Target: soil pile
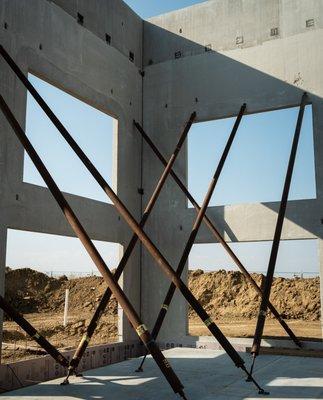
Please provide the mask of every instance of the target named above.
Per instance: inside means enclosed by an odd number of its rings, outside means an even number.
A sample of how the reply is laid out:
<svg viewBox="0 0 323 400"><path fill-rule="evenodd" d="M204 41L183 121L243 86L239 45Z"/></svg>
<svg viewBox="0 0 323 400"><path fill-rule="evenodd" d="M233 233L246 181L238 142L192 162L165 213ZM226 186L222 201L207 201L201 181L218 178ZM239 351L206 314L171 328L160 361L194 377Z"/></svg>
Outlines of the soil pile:
<svg viewBox="0 0 323 400"><path fill-rule="evenodd" d="M69 310L73 312L84 311L93 312L106 289L106 285L101 277L94 276L70 279L64 276L59 278L53 278L34 270L25 268L16 270L6 269L5 298L22 313L62 312L64 307L65 289L70 288ZM222 270L215 272L205 272L199 270L189 272L189 286L193 293L210 314L215 318L244 318L251 319L257 317L260 301L260 297L243 275L239 272ZM272 302L284 318L317 321L320 317L320 285L319 278L279 278L274 279L271 297ZM106 315L117 316L117 303L114 297L111 298ZM262 274L251 274L257 283L261 286ZM190 317L195 315L190 309Z"/></svg>
<svg viewBox="0 0 323 400"><path fill-rule="evenodd" d="M69 287L69 310L74 312L80 310L93 311L96 307L106 289L106 285L101 277L94 276L70 279L65 276L58 278L50 277L42 273L28 268L20 269L11 269L7 268L5 279L5 298L16 308L23 313L61 312L64 308L65 294L65 290ZM108 313L112 315L117 315L117 302L113 296L108 307Z"/></svg>
<svg viewBox="0 0 323 400"><path fill-rule="evenodd" d="M222 270L215 272L204 272L201 270L197 270L189 272L189 286L193 293L214 319L222 318L246 318L251 319L257 317L261 298L246 279L243 274L237 271L228 271ZM274 279L271 295L271 301L285 319L298 319L303 320L316 321L320 319L320 284L319 277L311 278L285 278L279 277ZM259 274L252 274L252 276L260 287L263 275ZM196 314L190 309L190 318ZM268 314L270 318L272 314Z"/></svg>

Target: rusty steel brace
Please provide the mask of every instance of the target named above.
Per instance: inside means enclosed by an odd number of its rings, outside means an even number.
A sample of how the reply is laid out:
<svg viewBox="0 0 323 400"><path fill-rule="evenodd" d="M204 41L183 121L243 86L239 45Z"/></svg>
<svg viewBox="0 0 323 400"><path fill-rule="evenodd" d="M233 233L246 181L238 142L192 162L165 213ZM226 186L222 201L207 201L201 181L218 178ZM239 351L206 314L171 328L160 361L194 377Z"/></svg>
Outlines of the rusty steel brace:
<svg viewBox="0 0 323 400"><path fill-rule="evenodd" d="M69 362L59 350L58 350L43 336L38 332L34 326L27 321L17 310L0 295L0 308L20 326L28 335L52 357L55 361L65 368L68 368Z"/></svg>
<svg viewBox="0 0 323 400"><path fill-rule="evenodd" d="M181 292L187 301L201 319L208 327L209 330L224 348L225 347L228 354L238 367L240 367L247 372L242 359L235 350L226 338L214 323L210 321L210 317L192 293L181 279L176 274L169 263L145 232L141 228L133 216L126 207L83 151L38 93L13 61L0 45L0 54L5 54L11 61L11 67L16 69L15 72L18 76L20 70L20 79L28 89L41 107L45 112L71 147L111 200L117 210L127 223L132 230L137 234L139 239L161 268L168 277L176 286ZM112 277L112 284L117 286Z"/></svg>
<svg viewBox="0 0 323 400"><path fill-rule="evenodd" d="M245 277L251 284L258 294L262 295L262 289L258 286L256 282L222 236L206 213L203 220L217 241L221 244ZM282 327L286 332L294 343L301 349L302 344L271 302L269 302L268 307ZM164 166L168 163L151 139L145 132L140 124L136 123L136 128ZM171 176L188 199L195 208L198 213L201 208L189 191L183 182L173 170L171 172Z"/></svg>
<svg viewBox="0 0 323 400"><path fill-rule="evenodd" d="M203 220L217 183L219 179L228 155L234 140L242 118L246 108L246 104L243 104L240 110L225 147L223 153L212 178L201 208L199 211L191 231L191 233L187 241L176 271L176 274L180 277L184 269L191 250ZM213 324L217 327L218 335L222 335L226 340L222 340L222 346L237 366L241 368L246 372L248 379L252 381L256 386L260 394L267 394L265 392L247 371L244 365L244 362L210 317L208 320L204 322L207 327L211 326ZM176 290L174 283L171 283L159 313L152 332L153 336L156 340L161 328L171 302ZM147 352L136 372L141 372L147 354Z"/></svg>
<svg viewBox="0 0 323 400"><path fill-rule="evenodd" d="M117 300L123 309L129 321L144 344L151 352L153 357L164 376L172 388L174 392L184 398L184 387L170 365L168 361L162 353L145 325L142 322L139 316L117 282L115 282L112 274L98 251L72 209L53 179L13 114L2 96L0 94L0 107L5 117L37 169L60 208L75 234L79 238L85 249L100 272L108 286L110 287Z"/></svg>
<svg viewBox="0 0 323 400"><path fill-rule="evenodd" d="M166 162L165 169L145 209L140 222L140 228L144 227L155 204L170 172L184 143L190 129L196 117L196 113L193 112L185 126L173 153L168 162ZM67 378L76 371L83 355L87 348L94 333L98 323L110 299L112 293L110 289L107 288L87 328L86 332L76 350L70 363ZM131 239L117 268L114 275L114 279L118 281L125 268L138 240L138 236L134 234Z"/></svg>
<svg viewBox="0 0 323 400"><path fill-rule="evenodd" d="M189 237L186 243L180 260L176 272L179 277L182 275L184 269L191 250L194 243L202 222L204 218L210 201L215 189L217 183L219 179L228 155L236 135L242 118L246 109L246 104L243 104L241 107L232 130L214 174L212 178L201 208L198 213ZM172 282L165 297L153 328L152 335L156 340L157 338L163 323L176 290L176 287ZM142 372L144 363L148 354L147 351L136 372ZM209 319L205 325L211 324L213 320Z"/></svg>
<svg viewBox="0 0 323 400"><path fill-rule="evenodd" d="M306 92L304 93L301 102L296 125L295 131L288 164L280 206L277 219L270 257L266 276L265 280L263 293L260 306L253 344L251 351L253 358L250 373L252 373L254 368L256 358L259 354L263 333L270 296L279 248L288 199L291 183L295 162L299 141L304 113L305 107L308 101Z"/></svg>

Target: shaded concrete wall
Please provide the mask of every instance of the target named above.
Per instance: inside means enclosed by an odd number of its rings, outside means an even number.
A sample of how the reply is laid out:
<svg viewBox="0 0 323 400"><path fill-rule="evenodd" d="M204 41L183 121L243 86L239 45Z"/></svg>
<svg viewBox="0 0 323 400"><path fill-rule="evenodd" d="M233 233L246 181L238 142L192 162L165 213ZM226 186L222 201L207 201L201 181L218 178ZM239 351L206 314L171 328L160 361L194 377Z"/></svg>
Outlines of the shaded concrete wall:
<svg viewBox="0 0 323 400"><path fill-rule="evenodd" d="M97 0L89 2L88 0L48 0L58 5L75 19L77 19L77 15L81 14L84 19L83 26L88 30L92 32L99 38L106 41L106 35L110 36L111 43L109 44L129 59L129 53L132 52L134 56L134 62L141 69L142 57L142 19L133 12L129 6L122 1L118 0Z"/></svg>
<svg viewBox="0 0 323 400"><path fill-rule="evenodd" d="M323 229L321 221L323 213L322 191L323 187L322 139L323 119L323 77L320 72L323 64L322 24L323 10L323 0L290 0L212 0L181 10L153 18L144 23L144 62L145 66L144 91L144 126L164 154L169 156L179 136L180 129L193 110L197 111L198 122L237 115L242 102L248 103L247 113L251 113L298 105L304 90L308 92L313 108L317 199L294 201L289 202L282 239L300 239L315 238L319 239L321 274L323 273L322 240ZM171 180L159 201L148 230L172 263L177 264L195 217L195 210L187 208L186 199ZM228 241L249 241L272 240L279 206L277 202L256 204L244 204L220 207L210 207L209 213ZM151 301L143 303L143 313L151 324L160 308L160 295L165 293L168 284L145 252L142 269L149 277L143 284L143 298ZM186 302L178 296L170 311L161 338L186 335L187 325ZM149 194L161 171L161 165L149 148L144 146L144 192ZM183 151L176 167L178 174L186 179L187 152ZM204 226L198 238L198 242L214 242L213 238ZM278 35L271 37L271 28L277 28ZM243 43L236 43L238 37L243 37Z"/></svg>
<svg viewBox="0 0 323 400"><path fill-rule="evenodd" d="M9 391L36 384L36 383L66 377L66 369L56 362L48 355L31 359L22 361L18 361L11 364L4 364L0 365L0 381L1 383L0 392ZM79 367L79 371L84 371L112 364L121 362L128 359L141 356L144 352L144 346L136 340L125 343L118 343L90 346L84 355ZM64 356L69 360L73 357L74 351L63 351ZM20 377L18 382L16 376Z"/></svg>
<svg viewBox="0 0 323 400"><path fill-rule="evenodd" d="M67 5L70 12L74 10L73 2L53 2L42 0L0 0L0 41L26 74L30 71L89 104L118 119L118 126L115 132L114 165L116 166L114 179L118 195L125 201L137 219L141 212L141 198L137 191L141 181L141 141L133 129L133 119L142 120L142 78L138 71L138 66L130 60L119 48L134 48L138 56L139 68L140 64L142 25L141 20L120 1L113 2L113 14L119 18L127 18L127 35L120 35L116 46L109 46L97 31L107 29L102 26L105 19L101 9L103 1L77 2L86 19L83 27L75 19L59 5ZM8 228L70 236L73 234L61 212L47 189L23 182L23 150L2 114L0 112L0 174L1 234L0 262L1 294L4 286L5 236ZM124 246L129 241L130 231L120 218L112 205L68 194L66 196L90 235L92 239L117 242ZM26 105L26 91L1 58L0 63L1 76L0 91L21 124L25 127ZM139 308L140 295L139 290L139 251L136 251L123 278L123 286L134 305ZM124 340L129 340L133 337L128 325L123 323L120 332ZM118 28L113 26L112 33L117 38ZM87 24L97 28L87 29ZM109 13L106 7L103 12Z"/></svg>

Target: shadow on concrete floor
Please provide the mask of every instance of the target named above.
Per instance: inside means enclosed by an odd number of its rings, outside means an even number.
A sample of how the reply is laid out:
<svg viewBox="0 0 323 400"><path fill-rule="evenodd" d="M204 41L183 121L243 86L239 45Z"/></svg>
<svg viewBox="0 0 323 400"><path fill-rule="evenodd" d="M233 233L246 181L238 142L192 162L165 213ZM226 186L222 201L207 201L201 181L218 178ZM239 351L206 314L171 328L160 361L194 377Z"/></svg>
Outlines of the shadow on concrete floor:
<svg viewBox="0 0 323 400"><path fill-rule="evenodd" d="M72 378L70 386L59 386L60 380L52 381L7 393L0 396L4 399L41 399L52 400L56 398L67 399L151 400L163 400L177 398L161 375L151 357L145 365L145 370L142 374L134 372L138 364L138 359L131 360L86 372L83 378ZM185 392L189 400L209 400L219 399L250 400L265 397L259 395L253 385L245 381L243 372L235 367L227 355L221 351L181 348L176 348L165 352L172 366L177 373L185 387ZM266 356L259 356L256 366L255 375L259 382L271 394L265 399L323 399L323 364L321 359L278 356ZM248 354L242 354L248 366L250 361Z"/></svg>

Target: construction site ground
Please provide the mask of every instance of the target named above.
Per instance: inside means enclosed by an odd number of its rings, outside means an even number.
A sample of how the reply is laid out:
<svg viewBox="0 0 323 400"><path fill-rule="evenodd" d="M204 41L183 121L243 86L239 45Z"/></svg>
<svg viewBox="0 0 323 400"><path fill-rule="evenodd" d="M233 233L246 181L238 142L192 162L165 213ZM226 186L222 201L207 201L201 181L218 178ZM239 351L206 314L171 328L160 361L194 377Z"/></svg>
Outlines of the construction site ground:
<svg viewBox="0 0 323 400"><path fill-rule="evenodd" d="M94 276L70 279L63 277L56 279L31 269L7 270L6 277L6 299L13 305L53 344L61 349L72 349L78 344L106 288L102 278ZM201 269L189 273L189 285L194 294L211 315L225 334L230 337L253 337L260 298L241 273L234 271L221 271L204 273ZM301 338L320 339L322 334L320 322L319 278L302 279L298 278L275 278L272 293L272 302L282 314L297 336ZM12 362L37 356L43 353L28 336L12 321L5 320L3 329L2 362ZM106 311L103 315L91 343L98 344L113 342L118 340L117 329L117 302L112 298ZM195 336L208 335L208 331L193 312L189 309L189 334ZM269 313L265 328L265 337L287 337L285 332ZM63 327L63 316L65 292L66 287L70 290L70 308L67 327ZM253 274L254 279L261 284L261 275Z"/></svg>
<svg viewBox="0 0 323 400"><path fill-rule="evenodd" d="M46 382L0 395L3 399L14 400L26 399L33 400L49 400L102 399L107 397L111 400L123 400L127 399L140 400L167 400L177 398L155 363L149 355L143 372L135 372L138 366L138 359L133 359L85 372L82 377L72 377L70 385L60 386L61 379ZM185 348L175 348L164 352L174 369L178 374L185 388L185 393L188 399L211 400L253 400L263 398L251 382L246 382L244 373L232 363L231 359L222 351ZM323 399L322 360L318 358L302 357L292 357L276 355L261 355L257 361L255 369L255 376L263 388L271 393L264 398L279 400L294 399ZM241 353L248 367L250 364L250 354Z"/></svg>

